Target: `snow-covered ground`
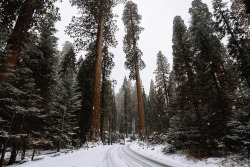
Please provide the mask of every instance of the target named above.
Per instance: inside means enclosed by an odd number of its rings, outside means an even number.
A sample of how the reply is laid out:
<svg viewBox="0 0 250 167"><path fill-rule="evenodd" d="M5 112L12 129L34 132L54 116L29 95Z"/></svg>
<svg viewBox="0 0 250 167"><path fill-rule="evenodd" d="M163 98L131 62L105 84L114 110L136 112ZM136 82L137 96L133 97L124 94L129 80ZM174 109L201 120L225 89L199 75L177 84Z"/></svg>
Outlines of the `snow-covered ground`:
<svg viewBox="0 0 250 167"><path fill-rule="evenodd" d="M30 161L23 164L16 164L9 167L84 167L144 167L148 166L155 167L159 166L172 167L241 167L249 167L249 164L246 160L244 165L243 160L240 165L239 162L234 162L235 158L210 158L202 160L203 161L197 160L188 160L185 156L179 155L164 155L161 150L164 146L163 145L151 146L141 146L136 142L126 142L126 145L121 145L117 144L113 145L97 146L92 148L86 149L82 149L72 152L66 154L62 153L58 156L54 157L50 155L42 155L43 159L36 161Z"/></svg>
<svg viewBox="0 0 250 167"><path fill-rule="evenodd" d="M130 149L138 153L143 155L148 156L158 161L161 161L166 163L170 165L170 166L177 167L250 167L250 160L248 159L243 160L239 161L239 158L235 156L232 156L224 158L209 158L201 160L193 159L189 159L184 155L177 154L165 155L162 151L162 149L166 146L161 145L151 146L143 145L145 146L140 146L137 144L130 144Z"/></svg>
<svg viewBox="0 0 250 167"><path fill-rule="evenodd" d="M72 153L66 154L62 154L56 157L46 156L46 154L42 160L34 161L30 161L20 165L13 165L12 167L49 167L105 167L145 167L149 166L154 167L163 166L170 167L165 164L159 164L134 153L133 151L129 150L129 144L123 145L116 144L114 145L98 146L93 148L85 149L81 149Z"/></svg>

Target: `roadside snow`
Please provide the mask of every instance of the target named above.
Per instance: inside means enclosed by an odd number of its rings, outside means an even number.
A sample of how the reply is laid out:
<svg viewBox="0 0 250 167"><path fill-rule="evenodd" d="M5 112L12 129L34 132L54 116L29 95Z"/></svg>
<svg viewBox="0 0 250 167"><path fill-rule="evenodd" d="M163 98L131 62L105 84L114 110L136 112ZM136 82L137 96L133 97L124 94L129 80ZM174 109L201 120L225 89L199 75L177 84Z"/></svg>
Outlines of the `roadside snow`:
<svg viewBox="0 0 250 167"><path fill-rule="evenodd" d="M165 155L162 151L162 149L166 146L161 145L151 146L144 144L145 145L140 147L138 143L134 143L129 146L131 150L135 151L136 153L144 155L154 159L158 161L161 161L166 163L172 166L181 167L250 167L250 163L249 159L244 161L238 161L236 157L216 158L208 158L200 160L188 159L186 156L178 154L171 154Z"/></svg>
<svg viewBox="0 0 250 167"><path fill-rule="evenodd" d="M75 167L84 166L89 167L93 166L92 162L98 163L99 159L101 159L102 155L102 153L107 151L108 150L114 146L95 146L97 147L86 149L82 149L65 154L66 153L56 153L61 155L55 157L51 155L42 155L43 157L43 159L38 161L30 161L30 157L29 159L28 157L29 161L23 164L16 164L8 167L11 167L57 167ZM97 155L99 155L101 156L97 158ZM91 156L94 155L96 156Z"/></svg>

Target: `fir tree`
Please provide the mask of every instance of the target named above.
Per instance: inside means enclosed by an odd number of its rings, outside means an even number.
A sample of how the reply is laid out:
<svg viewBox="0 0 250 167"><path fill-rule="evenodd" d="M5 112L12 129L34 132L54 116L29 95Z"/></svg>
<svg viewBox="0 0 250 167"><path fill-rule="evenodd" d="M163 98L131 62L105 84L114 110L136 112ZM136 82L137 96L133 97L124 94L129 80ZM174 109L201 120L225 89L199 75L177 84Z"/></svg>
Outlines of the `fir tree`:
<svg viewBox="0 0 250 167"><path fill-rule="evenodd" d="M107 96L109 96L111 95L108 95L110 90L109 86L110 82L109 80L112 68L114 67L114 63L113 61L114 55L111 53L109 51L107 46L104 46L103 51L102 69L102 79L101 96L101 106L100 121L101 126L100 127L101 133L101 137L103 142L105 141L104 138L105 137L104 132L104 123L106 118L107 120L109 113L110 110L108 110L108 104L110 103L110 99L108 100Z"/></svg>
<svg viewBox="0 0 250 167"><path fill-rule="evenodd" d="M206 147L205 145L204 132L202 128L203 121L201 118L198 104L198 100L196 99L196 95L198 91L196 90L197 86L195 84L194 63L194 59L193 55L191 51L191 44L189 38L189 34L183 20L180 16L175 16L173 24L173 47L173 61L172 84L169 89L173 90L175 87L175 95L172 95L173 102L171 108L175 111L173 114L173 127L170 129L169 134L170 141L173 141L173 145L172 152L176 149L190 149L199 147L200 144L204 151ZM173 82L176 82L176 85L173 85ZM173 91L170 93L174 93Z"/></svg>
<svg viewBox="0 0 250 167"><path fill-rule="evenodd" d="M219 142L223 142L223 138L227 132L226 122L230 113L230 109L231 103L227 93L227 80L225 77L226 70L224 68L224 63L223 58L225 54L222 45L219 40L215 34L215 29L213 26L212 14L208 10L207 5L203 3L199 0L194 0L192 3L192 8L190 8L189 12L191 15L190 38L194 53L195 57L194 64L196 75L196 83L197 89L200 93L195 98L199 100L199 110L202 111L199 120L201 120L205 123L199 129L204 130L205 134L203 135L207 136L207 140L211 148L216 149L219 147ZM203 150L205 153L205 145L207 144L203 144Z"/></svg>
<svg viewBox="0 0 250 167"><path fill-rule="evenodd" d="M125 129L126 139L128 136L128 94L127 83L128 85L127 80L127 79L125 76L123 84L122 87L123 85L124 97L124 103L123 101L124 107L124 115Z"/></svg>
<svg viewBox="0 0 250 167"><path fill-rule="evenodd" d="M147 134L152 136L153 132L157 132L158 131L157 128L157 123L159 122L158 119L158 111L156 107L156 91L155 86L153 80L151 80L150 85L150 87L148 99L148 112L146 114L146 118Z"/></svg>
<svg viewBox="0 0 250 167"><path fill-rule="evenodd" d="M92 44L89 49L87 54L86 54L85 58L81 64L76 78L77 80L78 85L79 89L77 90L81 95L81 108L77 111L78 121L80 129L80 133L79 133L81 141L82 144L86 142L88 140L87 138L89 127L90 113L92 108L91 106L91 102L93 91L93 86L92 88L93 82L94 70L94 66L95 54L94 47Z"/></svg>
<svg viewBox="0 0 250 167"><path fill-rule="evenodd" d="M11 157L8 163L9 165L14 163L16 158L17 154L16 155L18 145L25 145L28 139L31 144L33 140L31 138L27 139L33 134L36 133L41 129L41 125L36 125L36 130L33 126L31 128L32 120L37 120L41 121L40 115L42 110L40 105L39 107L39 102L41 101L41 97L39 96L38 92L35 88L35 81L33 77L33 71L29 67L33 62L30 58L30 54L33 50L31 41L27 41L28 45L22 54L19 58L16 68L12 76L8 81L1 84L1 94L0 98L1 104L1 116L5 123L1 132L3 145L1 161L1 166L5 153L5 149L7 145L12 145L12 150Z"/></svg>
<svg viewBox="0 0 250 167"><path fill-rule="evenodd" d="M166 103L164 107L164 103L162 104L161 105L163 109L166 105L166 110L168 110L169 99L168 90L169 83L168 82L170 70L169 67L170 66L166 58L162 53L160 50L159 53L157 55L157 67L154 73L156 74L156 84L158 91L164 91L162 92L158 92L157 96L159 101L160 100L165 99ZM171 115L170 111L167 111L168 116L167 126L170 127L170 123Z"/></svg>
<svg viewBox="0 0 250 167"><path fill-rule="evenodd" d="M64 44L63 53L62 51L61 55L63 58L61 63L60 64L60 69L59 74L61 75L60 78L61 78L65 75L69 75L67 74L73 70L73 73L76 73L76 55L74 51L74 49L71 43L66 43Z"/></svg>

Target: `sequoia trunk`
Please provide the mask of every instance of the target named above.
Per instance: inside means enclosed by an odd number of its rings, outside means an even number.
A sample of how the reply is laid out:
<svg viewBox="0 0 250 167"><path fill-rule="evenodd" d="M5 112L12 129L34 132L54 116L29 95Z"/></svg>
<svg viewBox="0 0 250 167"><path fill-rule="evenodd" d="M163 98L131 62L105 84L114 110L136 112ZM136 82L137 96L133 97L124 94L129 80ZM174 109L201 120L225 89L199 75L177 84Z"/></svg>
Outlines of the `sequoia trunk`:
<svg viewBox="0 0 250 167"><path fill-rule="evenodd" d="M100 97L101 79L102 54L102 50L103 32L103 18L101 18L98 27L97 47L96 49L97 55L95 62L94 84L93 88L92 107L93 107L92 110L90 120L90 130L89 132L90 138L88 138L94 142L96 142L100 137Z"/></svg>

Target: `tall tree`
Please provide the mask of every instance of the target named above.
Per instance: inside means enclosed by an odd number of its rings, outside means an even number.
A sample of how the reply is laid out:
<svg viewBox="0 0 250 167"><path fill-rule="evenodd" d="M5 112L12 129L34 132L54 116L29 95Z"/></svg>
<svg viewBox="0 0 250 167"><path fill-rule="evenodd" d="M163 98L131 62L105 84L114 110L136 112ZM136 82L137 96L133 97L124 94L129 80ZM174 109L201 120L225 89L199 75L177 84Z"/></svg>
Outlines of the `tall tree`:
<svg viewBox="0 0 250 167"><path fill-rule="evenodd" d="M110 82L109 80L112 68L114 67L114 63L113 60L114 56L113 54L109 52L109 50L107 46L104 46L103 51L102 69L102 79L101 96L101 105L100 122L101 123L100 125L101 137L103 142L105 141L104 136L105 138L104 129L104 118L107 117L108 111L112 111L110 110L108 110L107 105L110 104L110 99L109 99L105 96L109 96L111 95L107 95L113 92L111 91L110 93L109 86ZM111 106L110 108L112 108Z"/></svg>
<svg viewBox="0 0 250 167"><path fill-rule="evenodd" d="M250 154L250 148L248 140L249 137L247 124L249 124L249 119L250 115L248 111L249 109L249 94L250 90L249 81L249 76L248 74L250 69L249 64L249 52L250 48L249 35L249 18L245 12L245 8L242 0L233 0L232 3L231 9L227 9L227 3L225 3L221 0L213 0L214 15L216 19L216 23L218 28L218 33L222 37L228 37L228 43L227 48L230 57L227 60L227 68L230 72L227 76L230 80L229 89L230 87L231 93L230 91L231 96L234 100L232 114L227 124L229 131L225 139L226 146L231 150L235 152L237 150L248 153L248 157ZM234 71L236 66L236 72Z"/></svg>
<svg viewBox="0 0 250 167"><path fill-rule="evenodd" d="M79 144L76 138L76 134L79 126L77 123L77 110L79 110L81 106L81 102L79 98L80 94L79 92L76 92L77 88L77 84L75 79L76 55L72 45L68 45L69 49L64 48L65 53L64 53L62 62L59 66L59 79L57 84L53 93L54 109L53 109L58 116L58 119L53 119L56 120L56 124L54 125L57 130L55 134L58 136L57 140L57 151L60 151L60 147L67 147L67 144L74 145ZM60 124L57 123L60 122Z"/></svg>
<svg viewBox="0 0 250 167"><path fill-rule="evenodd" d="M138 13L137 5L131 1L128 1L125 6L122 19L124 23L126 35L125 35L123 43L124 44L123 49L126 55L126 58L125 67L130 70L130 78L136 80L137 94L138 99L139 121L139 136L140 140L146 140L146 133L145 120L144 113L142 96L139 70L145 68L145 65L141 58L142 54L142 53L138 47L137 43L139 39L139 35L143 29L143 28L139 26L139 25L141 21L141 17Z"/></svg>
<svg viewBox="0 0 250 167"><path fill-rule="evenodd" d="M128 91L127 86L128 88L128 84L126 76L125 75L124 81L122 87L123 87L124 95L124 99L123 103L124 107L123 106L124 110L124 115L125 129L125 134L127 139L128 135Z"/></svg>
<svg viewBox="0 0 250 167"><path fill-rule="evenodd" d="M175 91L176 97L171 98L176 101L176 105L170 107L174 109L175 113L173 113L173 125L169 133L170 139L175 141L173 145L175 149L202 147L202 150L205 151L206 149L205 137L203 127L203 122L199 108L198 101L196 97L197 91L197 86L195 85L194 62L194 57L191 51L191 45L189 37L189 33L186 26L185 26L184 22L180 16L175 16L173 23L173 36L172 40L173 44L172 46L173 50L173 70L171 74L172 76L172 84L174 81L176 85L169 85L172 87L176 86Z"/></svg>
<svg viewBox="0 0 250 167"><path fill-rule="evenodd" d="M159 115L156 108L156 90L153 80L151 80L150 85L150 87L148 99L148 113L145 112L146 117L146 121L147 133L149 135L153 134L152 133L157 131L158 115Z"/></svg>
<svg viewBox="0 0 250 167"><path fill-rule="evenodd" d="M88 47L90 43L96 43L95 48L96 53L95 64L95 69L93 87L92 108L90 126L89 132L90 140L96 141L100 139L100 100L101 80L102 52L104 44L108 46L115 46L116 44L114 34L116 30L114 19L113 21L114 15L112 10L121 0L88 0L84 1L78 0L71 0L71 4L77 6L81 14L81 17L73 17L72 22L68 27L67 31L71 36L75 38L76 45L79 50Z"/></svg>
<svg viewBox="0 0 250 167"><path fill-rule="evenodd" d="M225 54L223 47L219 39L216 35L214 26L214 22L212 19L212 15L209 11L207 5L201 2L201 0L194 0L192 3L192 8L190 8L189 13L191 14L190 37L191 42L193 50L195 57L194 62L194 66L196 74L196 85L199 92L198 96L196 97L199 101L199 109L202 113L199 120L203 119L204 123L201 128L205 131L206 140L204 141L209 141L210 148L214 149L218 148L219 143L214 141L219 141L223 142L223 138L225 135L227 130L226 126L226 122L230 113L230 100L228 96L227 84L227 80L225 76L226 70L224 67L224 62L223 58Z"/></svg>
<svg viewBox="0 0 250 167"><path fill-rule="evenodd" d="M169 109L168 111L169 100L168 89L169 83L168 79L169 81L170 68L169 70L170 66L167 60L167 58L163 55L161 51L159 51L159 53L157 55L157 64L156 62L157 67L154 73L156 74L156 85L158 89L162 89L161 91L165 92L164 93L163 100L164 98L166 102L166 106L168 117L168 127L170 127L170 123L171 115Z"/></svg>
<svg viewBox="0 0 250 167"><path fill-rule="evenodd" d="M93 91L93 86L92 88L93 83L94 69L95 68L94 63L96 54L95 50L94 45L91 45L88 50L88 52L85 56L85 58L81 64L79 68L79 70L77 74L77 78L78 86L79 88L77 92L80 92L81 96L81 108L77 111L79 127L80 127L80 132L81 144L82 144L88 140L88 138L87 134L89 129L89 125L91 109L92 109L91 102Z"/></svg>

